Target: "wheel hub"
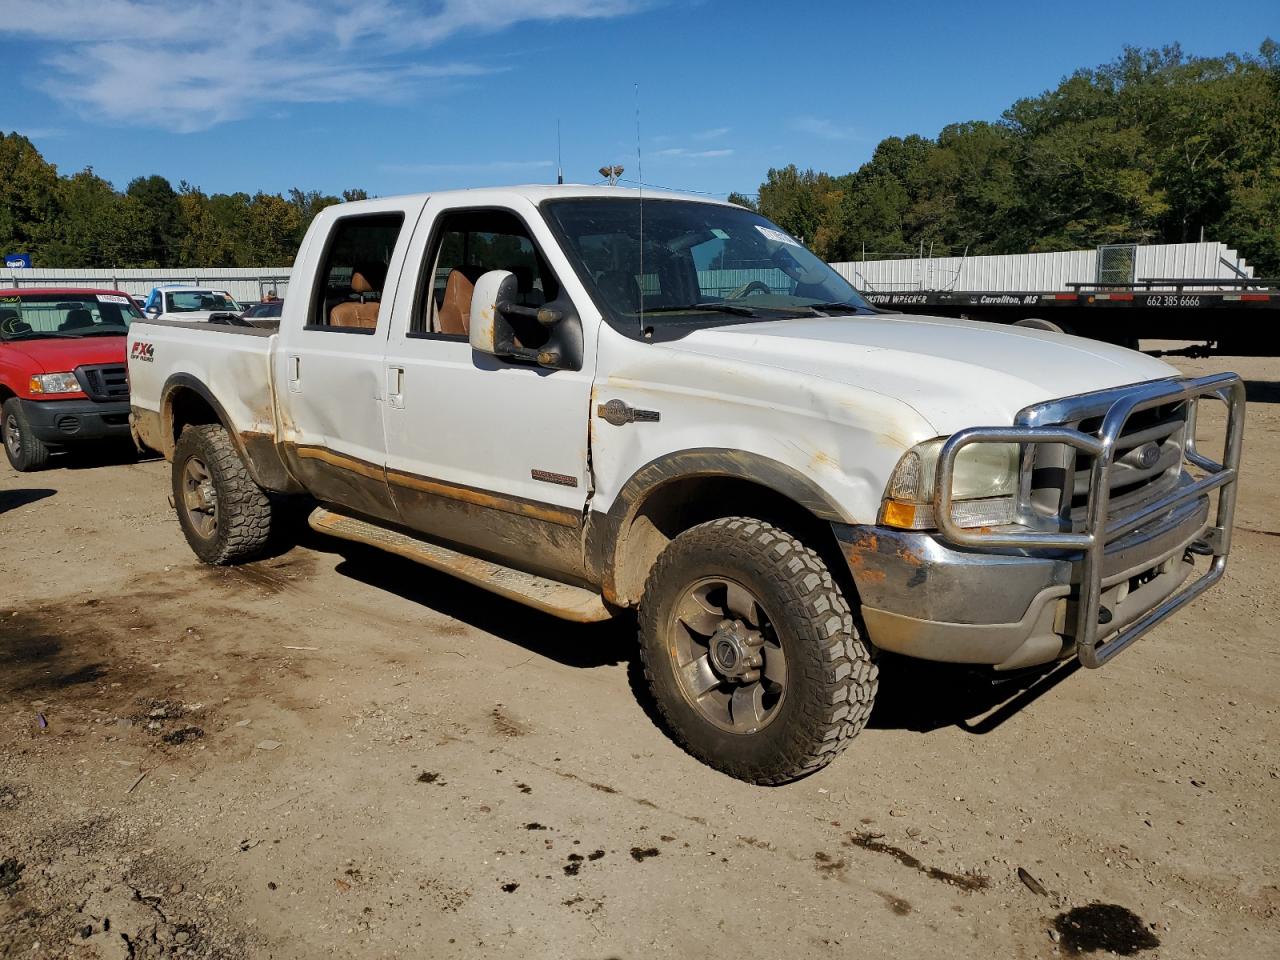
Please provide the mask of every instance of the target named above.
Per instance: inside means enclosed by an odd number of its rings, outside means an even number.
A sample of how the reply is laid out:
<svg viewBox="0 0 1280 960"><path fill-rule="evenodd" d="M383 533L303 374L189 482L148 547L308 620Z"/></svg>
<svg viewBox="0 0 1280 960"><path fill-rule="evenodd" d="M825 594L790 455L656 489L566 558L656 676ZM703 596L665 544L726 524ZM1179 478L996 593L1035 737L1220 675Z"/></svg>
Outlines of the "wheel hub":
<svg viewBox="0 0 1280 960"><path fill-rule="evenodd" d="M720 622L708 645L709 660L716 673L725 679L741 683L751 683L760 680L760 669L763 664L762 648L764 644L764 637L760 632L747 627L742 620L725 619Z"/></svg>

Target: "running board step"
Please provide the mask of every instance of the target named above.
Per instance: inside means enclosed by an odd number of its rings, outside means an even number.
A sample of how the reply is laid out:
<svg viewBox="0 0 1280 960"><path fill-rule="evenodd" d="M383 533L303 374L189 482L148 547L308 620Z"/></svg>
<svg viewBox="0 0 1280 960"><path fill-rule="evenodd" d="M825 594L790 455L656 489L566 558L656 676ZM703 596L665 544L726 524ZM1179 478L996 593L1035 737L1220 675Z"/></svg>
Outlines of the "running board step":
<svg viewBox="0 0 1280 960"><path fill-rule="evenodd" d="M308 521L310 526L318 532L379 548L452 575L499 595L558 617L578 622L594 622L609 619L612 615L601 596L586 589L513 569L455 551L421 539L322 507L311 512Z"/></svg>

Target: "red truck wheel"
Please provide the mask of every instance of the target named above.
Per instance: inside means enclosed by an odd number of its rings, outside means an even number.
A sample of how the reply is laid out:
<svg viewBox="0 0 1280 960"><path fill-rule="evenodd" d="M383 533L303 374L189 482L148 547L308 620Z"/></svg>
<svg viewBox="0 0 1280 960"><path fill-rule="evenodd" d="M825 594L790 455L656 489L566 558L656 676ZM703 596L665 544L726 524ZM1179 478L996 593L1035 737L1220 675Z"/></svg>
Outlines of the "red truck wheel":
<svg viewBox="0 0 1280 960"><path fill-rule="evenodd" d="M4 402L0 417L0 429L7 458L14 469L23 472L39 470L46 465L50 455L50 450L32 431L19 402L15 397Z"/></svg>

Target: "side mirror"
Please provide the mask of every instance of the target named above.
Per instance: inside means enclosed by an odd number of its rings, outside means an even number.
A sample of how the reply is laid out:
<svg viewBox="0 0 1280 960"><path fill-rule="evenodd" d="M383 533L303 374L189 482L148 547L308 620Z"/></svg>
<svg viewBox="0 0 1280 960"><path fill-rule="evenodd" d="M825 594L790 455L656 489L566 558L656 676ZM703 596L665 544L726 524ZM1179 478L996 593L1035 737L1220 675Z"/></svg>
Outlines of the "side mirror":
<svg viewBox="0 0 1280 960"><path fill-rule="evenodd" d="M159 307L153 306L144 310L144 314L148 317L153 319L160 315Z"/></svg>
<svg viewBox="0 0 1280 960"><path fill-rule="evenodd" d="M562 298L539 307L528 307L519 304L518 280L511 271L495 270L484 274L476 281L473 292L469 320L469 343L476 352L527 362L551 369L579 370L582 366L583 341L581 323L568 298Z"/></svg>
<svg viewBox="0 0 1280 960"><path fill-rule="evenodd" d="M472 348L478 352L498 356L505 356L511 345L502 343L497 305L501 302L512 300L518 293L516 276L510 271L494 270L481 275L475 283L471 302L469 322L469 341Z"/></svg>

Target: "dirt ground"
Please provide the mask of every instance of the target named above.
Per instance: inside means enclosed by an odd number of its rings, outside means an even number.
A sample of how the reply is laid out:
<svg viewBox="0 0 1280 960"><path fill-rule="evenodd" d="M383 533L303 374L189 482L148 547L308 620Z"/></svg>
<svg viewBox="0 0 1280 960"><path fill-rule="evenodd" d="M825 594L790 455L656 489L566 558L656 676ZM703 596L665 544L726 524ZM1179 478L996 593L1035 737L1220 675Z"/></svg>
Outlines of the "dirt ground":
<svg viewBox="0 0 1280 960"><path fill-rule="evenodd" d="M999 724L980 721L1019 686L980 684L963 671L888 659L872 725L824 772L781 789L750 787L697 764L658 730L638 681L631 622L586 627L561 623L398 559L299 532L302 544L240 569L202 568L185 544L167 502L167 464L78 456L37 475L0 471L0 957L691 957L1051 957L1093 952L1156 958L1280 956L1280 699L1275 641L1280 525L1280 359L1176 360L1188 372L1237 369L1250 379L1246 461L1232 562L1225 582L1100 671L1079 671Z"/></svg>

